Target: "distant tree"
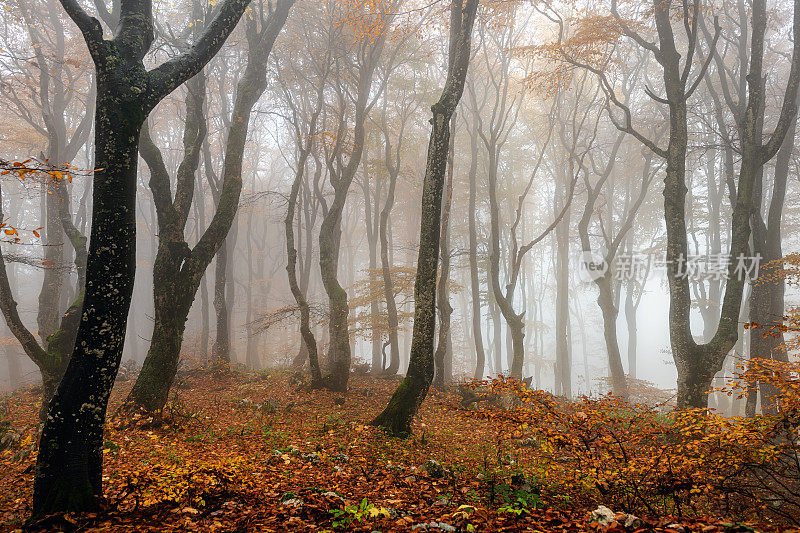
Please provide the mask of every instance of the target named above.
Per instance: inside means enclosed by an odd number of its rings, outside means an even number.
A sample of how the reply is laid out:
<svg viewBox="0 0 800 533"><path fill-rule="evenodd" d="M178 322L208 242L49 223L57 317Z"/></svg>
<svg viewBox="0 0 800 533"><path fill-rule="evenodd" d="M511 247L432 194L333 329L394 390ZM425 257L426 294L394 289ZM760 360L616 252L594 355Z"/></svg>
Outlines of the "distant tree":
<svg viewBox="0 0 800 533"><path fill-rule="evenodd" d="M311 376L310 388L321 388L323 383L318 354L317 342L311 328L310 315L310 307L304 290L298 281L298 253L295 241L294 226L298 201L308 159L314 148L314 141L318 133L317 124L324 102L324 89L330 66L330 50L326 59L322 64L322 72L318 72L317 89L313 102L313 108L306 124L298 104L293 103L295 97L284 85L283 92L291 111L291 123L293 127L297 144L298 156L295 172L288 200L287 213L284 221L287 255L287 263L286 267L290 290L298 306L300 315L300 329L301 339L308 359ZM311 243L311 228L308 228L306 238ZM306 261L311 261L307 256Z"/></svg>
<svg viewBox="0 0 800 533"><path fill-rule="evenodd" d="M596 74L609 101L609 114L617 128L630 134L665 161L664 215L667 234L666 262L670 296L669 324L672 353L678 372L678 408L707 407L709 386L739 338L739 316L746 279L737 269L738 258L748 256L754 195L762 168L779 150L797 112L797 93L800 82L800 0L794 0L793 31L793 48L790 71L778 119L771 136L764 142L764 122L761 118L765 104L764 69L764 50L767 21L766 1L758 0L752 3L750 47L746 78L746 101L737 120L741 144L741 161L738 179L735 184L729 253L730 261L719 321L713 336L699 343L693 338L690 321L692 299L688 277L680 270L689 257L686 210L687 178L686 162L690 138L688 102L707 74L722 29L715 19L714 32L706 32L707 57L694 61L702 52L701 23L705 15L701 0L677 4L671 1L653 0L650 21L655 27L656 41L651 41L636 29L638 12L621 13L616 0L611 0L611 17L606 20L598 41L606 43L618 42L622 37L652 54L662 73L664 96L660 96L647 86L644 90L652 100L668 107L669 133L662 139L649 138L637 128L629 105L618 98L618 94L597 57L603 56L574 53L593 49L577 39L561 43L562 55L566 64L585 68ZM597 18L587 17L583 38L596 27ZM683 30L682 41L676 37L675 26L679 23Z"/></svg>
<svg viewBox="0 0 800 533"><path fill-rule="evenodd" d="M323 378L326 388L345 393L350 374L351 354L348 320L347 292L340 284L338 273L342 232L342 216L348 192L361 163L366 139L366 120L378 97L373 93L373 78L387 40L388 30L393 19L394 3L380 2L367 4L352 4L345 6L351 11L344 17L347 22L342 28L342 32L353 34L340 39L354 39L352 57L338 57L332 78L332 88L338 107L330 123L334 132L332 142L325 145L325 160L334 194L329 206L324 207L325 214L319 230L319 263L323 286L328 297L330 309L328 367ZM352 111L352 133L349 124L348 113Z"/></svg>
<svg viewBox="0 0 800 533"><path fill-rule="evenodd" d="M387 374L394 375L399 371L400 357L398 332L400 322L399 318L392 274L392 266L389 259L390 246L389 240L390 216L395 203L397 183L400 175L402 150L407 144L405 137L410 117L415 113L419 105L416 95L415 86L403 91L397 96L391 98L393 106L397 108L397 119L393 121L396 131L396 142L392 144L390 122L387 118L387 110L389 103L391 86L387 85L380 121L380 125L384 146L384 165L388 174L389 182L386 197L380 213L379 228L381 271L381 278L383 282L383 294L386 308L388 332L389 360L388 366L384 365L383 371Z"/></svg>
<svg viewBox="0 0 800 533"><path fill-rule="evenodd" d="M20 344L26 354L38 367L42 376L42 402L39 412L39 420L45 422L49 403L67 366L74 344L82 309L87 256L86 239L75 227L67 203L63 201L60 205L60 218L63 229L74 249L74 263L77 273L75 292L77 296L62 314L58 328L48 336L43 347L39 344L34 336L24 324L19 315L6 268L10 258L0 252L0 309L11 332ZM66 171L42 169L34 171L44 180L65 180ZM48 265L46 257L42 262L45 269L65 269L62 265ZM63 184L59 186L47 185L50 190L64 188ZM0 220L4 219L2 212L2 203L0 194Z"/></svg>

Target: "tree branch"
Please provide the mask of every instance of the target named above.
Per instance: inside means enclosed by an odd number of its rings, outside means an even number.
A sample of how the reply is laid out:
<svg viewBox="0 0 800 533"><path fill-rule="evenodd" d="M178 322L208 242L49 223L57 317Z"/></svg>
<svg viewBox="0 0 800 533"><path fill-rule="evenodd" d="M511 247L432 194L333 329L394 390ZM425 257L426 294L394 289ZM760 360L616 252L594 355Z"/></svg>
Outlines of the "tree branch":
<svg viewBox="0 0 800 533"><path fill-rule="evenodd" d="M217 53L236 26L243 13L249 4L250 0L226 0L221 6L217 14L195 44L188 50L175 58L167 61L149 72L150 82L150 93L147 99L150 108L154 107L157 103L176 88L196 75ZM279 4L292 4L294 0L278 0ZM63 2L73 2L76 0L60 0ZM285 11L288 15L288 6Z"/></svg>
<svg viewBox="0 0 800 533"><path fill-rule="evenodd" d="M104 42L103 37L103 32L101 23L95 18L87 14L85 10L78 4L77 0L59 0L62 6L68 15L78 27L83 35L90 52L96 63L101 56L102 46Z"/></svg>

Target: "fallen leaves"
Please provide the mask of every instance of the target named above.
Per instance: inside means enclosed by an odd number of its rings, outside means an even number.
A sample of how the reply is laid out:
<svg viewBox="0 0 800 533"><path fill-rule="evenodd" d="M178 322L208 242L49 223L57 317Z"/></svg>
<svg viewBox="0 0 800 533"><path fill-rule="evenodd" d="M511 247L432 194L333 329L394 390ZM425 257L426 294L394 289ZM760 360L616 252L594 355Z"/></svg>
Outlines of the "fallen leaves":
<svg viewBox="0 0 800 533"><path fill-rule="evenodd" d="M501 512L501 495L490 501L490 488L511 482L500 476L502 468L519 468L518 460L507 464L503 444L498 448L496 420L470 415L457 407L457 399L434 394L425 402L416 425L425 424L426 439L397 440L386 437L374 427L363 425L384 403L396 385L394 381L354 375L348 398L359 398L337 406L336 395L324 391L302 392L293 390L287 373L254 382L243 376L215 377L208 375L192 376L191 388L181 391L181 405L192 407L191 417L174 417L161 420L132 415L136 422L115 420L106 427L104 483L108 509L94 515L67 517L84 531L360 531L478 531L632 532L619 512L613 527L590 522L585 506L553 501L543 508L525 508L523 512ZM0 478L8 481L0 492L1 531L13 531L29 514L34 454L14 463L8 450L0 455ZM640 531L715 533L734 530L715 519L695 520L643 520ZM36 392L26 390L11 397L8 409L14 428L34 425ZM583 406L575 412L575 422L585 424L596 414ZM131 383L123 383L114 391L110 413L124 396ZM432 459L442 466L441 476L432 476L425 465ZM518 429L515 443L534 429L529 421ZM238 405L272 404L276 410L240 409ZM358 394L364 388L375 392L369 396ZM523 509L509 503L507 509ZM671 527L679 523L683 531Z"/></svg>

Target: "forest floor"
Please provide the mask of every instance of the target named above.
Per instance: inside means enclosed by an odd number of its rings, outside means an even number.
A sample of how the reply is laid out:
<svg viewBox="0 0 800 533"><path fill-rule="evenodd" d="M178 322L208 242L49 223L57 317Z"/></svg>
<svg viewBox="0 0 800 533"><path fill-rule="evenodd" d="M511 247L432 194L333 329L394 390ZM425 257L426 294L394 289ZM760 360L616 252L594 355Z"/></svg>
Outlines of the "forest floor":
<svg viewBox="0 0 800 533"><path fill-rule="evenodd" d="M347 396L323 391L306 392L296 389L291 373L278 371L258 374L233 374L222 378L200 374L179 379L170 404L171 422L157 425L146 419L119 421L112 418L132 383L118 383L111 398L104 450L104 481L107 510L91 515L57 517L42 525L51 530L108 531L370 531L662 531L670 533L733 531L777 531L773 526L729 523L722 519L692 520L658 516L634 522L621 512L602 525L589 514L596 505L511 506L496 489L499 481L490 470L497 457L497 431L490 419L473 416L461 407L457 395L433 392L428 396L414 424L414 437L402 440L389 438L367 424L383 407L398 381L353 375ZM29 514L35 456L37 392L29 388L6 398L2 414L22 436L17 446L0 454L0 531L15 531Z"/></svg>

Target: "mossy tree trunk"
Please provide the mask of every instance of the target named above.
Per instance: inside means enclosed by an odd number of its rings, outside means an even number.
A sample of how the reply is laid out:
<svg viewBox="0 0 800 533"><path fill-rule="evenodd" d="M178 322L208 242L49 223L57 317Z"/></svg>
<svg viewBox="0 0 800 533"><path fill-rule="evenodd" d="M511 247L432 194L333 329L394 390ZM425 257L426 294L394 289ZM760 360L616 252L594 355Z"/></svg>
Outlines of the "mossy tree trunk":
<svg viewBox="0 0 800 533"><path fill-rule="evenodd" d="M214 217L194 248L190 249L183 236L195 188L196 173L206 134L206 126L203 114L206 87L204 75L200 73L189 82L186 104L186 124L184 134L184 156L177 173L177 186L174 201L171 197L169 176L158 149L150 139L147 129L142 134L140 151L151 172L150 186L157 209L159 228L159 246L154 266L154 295L155 317L152 341L138 378L126 401L155 413L163 409L177 371L186 320L203 276L214 256L222 248L237 211L242 184L241 165L250 111L267 86L266 67L268 56L293 4L293 0L281 0L267 19L259 22L254 19L247 20L248 61L238 86L225 158L225 168Z"/></svg>
<svg viewBox="0 0 800 533"><path fill-rule="evenodd" d="M412 344L407 374L389 401L385 409L371 423L396 436L405 436L411 434L411 422L427 394L434 376L434 338L436 311L436 282L438 267L442 196L450 142L450 120L462 95L470 59L472 30L479 0L456 0L451 4L450 29L450 40L447 78L440 98L432 107L431 130L422 195L420 240L414 296L415 306Z"/></svg>
<svg viewBox="0 0 800 533"><path fill-rule="evenodd" d="M63 377L52 399L41 437L34 480L33 518L54 513L96 509L102 496L102 453L103 429L108 400L120 363L134 281L136 224L135 213L139 132L144 121L156 104L178 86L198 73L220 48L248 4L248 0L227 0L220 6L216 16L197 43L183 54L149 71L145 69L143 60L154 39L151 2L144 0L128 0L121 3L118 30L113 39L105 40L100 22L86 13L76 0L61 0L62 6L81 31L95 65L97 80L97 97L95 121L95 165L92 227L86 270L84 302L73 351Z"/></svg>

